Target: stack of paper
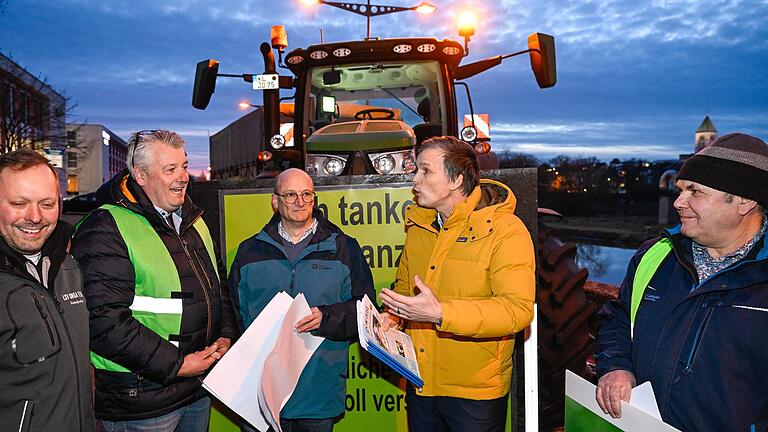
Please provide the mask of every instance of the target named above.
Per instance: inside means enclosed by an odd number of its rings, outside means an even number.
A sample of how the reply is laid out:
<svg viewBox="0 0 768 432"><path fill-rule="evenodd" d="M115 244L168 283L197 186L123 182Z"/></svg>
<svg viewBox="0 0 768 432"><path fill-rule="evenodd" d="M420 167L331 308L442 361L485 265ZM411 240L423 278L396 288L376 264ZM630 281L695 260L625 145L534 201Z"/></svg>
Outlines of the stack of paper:
<svg viewBox="0 0 768 432"><path fill-rule="evenodd" d="M294 299L284 291L276 295L252 323L240 338L210 372L203 382L203 387L259 431L265 432L270 426L280 432L279 413L292 395L302 371L324 338L314 336L309 333L298 333L294 328L295 322L312 313L302 293Z"/></svg>
<svg viewBox="0 0 768 432"><path fill-rule="evenodd" d="M378 359L400 374L417 387L422 387L424 383L420 376L414 348L410 337L406 334L393 328L383 331L382 326L382 318L366 294L363 299L357 302L357 317L360 345Z"/></svg>

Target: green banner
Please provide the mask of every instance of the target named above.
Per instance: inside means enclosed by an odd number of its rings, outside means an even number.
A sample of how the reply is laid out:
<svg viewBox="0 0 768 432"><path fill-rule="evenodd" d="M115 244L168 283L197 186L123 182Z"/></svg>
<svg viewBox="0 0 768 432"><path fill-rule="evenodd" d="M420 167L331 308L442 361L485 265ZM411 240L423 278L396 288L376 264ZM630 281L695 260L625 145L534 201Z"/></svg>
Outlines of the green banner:
<svg viewBox="0 0 768 432"><path fill-rule="evenodd" d="M405 237L403 217L407 206L413 204L410 184L392 184L385 187L373 185L318 187L316 206L329 220L358 241L364 256L372 272L377 293L384 287L389 287L394 280L400 254L403 248ZM338 432L381 431L407 431L404 395L406 381L391 369L369 355L356 343L350 347L345 416L333 429ZM240 243L259 232L273 215L271 204L271 189L221 191L223 253L229 270ZM212 414L211 432L221 432L238 431L236 424L238 417L219 405ZM509 430L510 416L508 412L507 421Z"/></svg>
<svg viewBox="0 0 768 432"><path fill-rule="evenodd" d="M377 293L384 287L389 287L393 280L405 238L403 217L407 206L413 203L410 184L401 184L384 187L368 186L337 188L317 188L317 208L332 222L358 241L372 273ZM376 430L406 431L404 392L405 380L389 368L370 356L356 344L350 347L345 416L333 430L343 432L361 431L376 424ZM229 270L240 243L259 232L273 214L271 203L271 189L241 191L222 191L223 227L223 247ZM239 431L233 420L238 421L237 416L226 412L226 408L219 406L212 415L211 432Z"/></svg>

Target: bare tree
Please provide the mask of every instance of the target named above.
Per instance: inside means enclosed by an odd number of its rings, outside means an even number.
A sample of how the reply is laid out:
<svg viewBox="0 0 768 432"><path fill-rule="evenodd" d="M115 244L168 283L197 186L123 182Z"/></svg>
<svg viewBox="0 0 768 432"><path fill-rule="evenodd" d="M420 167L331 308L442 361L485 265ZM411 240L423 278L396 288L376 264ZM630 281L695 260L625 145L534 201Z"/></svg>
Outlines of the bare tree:
<svg viewBox="0 0 768 432"><path fill-rule="evenodd" d="M0 154L22 148L30 148L38 150L48 147L63 149L67 147L67 117L72 115L77 104L68 97L57 92L49 85L46 78L41 76L34 76L10 58L0 54Z"/></svg>
<svg viewBox="0 0 768 432"><path fill-rule="evenodd" d="M498 153L500 168L518 168L537 167L540 163L538 159L534 156L526 153L516 152L512 152L507 150Z"/></svg>

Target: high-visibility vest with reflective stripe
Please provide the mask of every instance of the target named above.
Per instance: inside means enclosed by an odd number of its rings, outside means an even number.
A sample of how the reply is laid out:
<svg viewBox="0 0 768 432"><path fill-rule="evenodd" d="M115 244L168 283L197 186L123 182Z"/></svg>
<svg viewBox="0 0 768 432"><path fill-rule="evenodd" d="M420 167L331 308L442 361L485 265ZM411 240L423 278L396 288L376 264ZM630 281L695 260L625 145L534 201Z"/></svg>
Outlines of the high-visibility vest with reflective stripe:
<svg viewBox="0 0 768 432"><path fill-rule="evenodd" d="M181 293L181 283L177 268L167 248L147 219L140 215L123 207L112 205L104 205L99 208L108 210L114 219L128 250L129 258L134 268L135 280L134 300L130 307L133 317L142 324L156 333L166 340L172 335L180 335L183 306L181 296L173 293ZM214 269L218 273L212 239L209 231L202 218L198 218L192 225L203 240ZM91 352L91 361L95 368L118 372L131 372L127 368Z"/></svg>
<svg viewBox="0 0 768 432"><path fill-rule="evenodd" d="M631 334L633 337L633 332L636 314L645 291L649 283L664 260L672 250L672 246L671 241L667 238L662 238L647 250L641 259L636 269L633 281L630 309L630 316Z"/></svg>

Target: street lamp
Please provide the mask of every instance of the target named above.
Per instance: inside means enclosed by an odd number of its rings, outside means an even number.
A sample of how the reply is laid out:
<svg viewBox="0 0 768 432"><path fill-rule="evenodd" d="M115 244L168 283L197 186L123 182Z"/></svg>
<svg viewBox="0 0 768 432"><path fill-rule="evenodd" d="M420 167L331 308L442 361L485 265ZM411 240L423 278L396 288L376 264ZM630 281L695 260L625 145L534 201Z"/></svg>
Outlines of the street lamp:
<svg viewBox="0 0 768 432"><path fill-rule="evenodd" d="M430 14L436 11L437 7L424 1L416 6L408 7L392 6L371 4L371 0L367 0L365 4L342 2L338 2L322 0L299 0L302 3L309 6L316 4L323 4L331 6L361 15L365 16L367 20L367 31L366 40L371 39L370 30L370 21L371 17L406 11L414 11L423 14Z"/></svg>
<svg viewBox="0 0 768 432"><path fill-rule="evenodd" d="M252 104L246 100L243 100L239 102L238 105L241 110L245 110L249 108L249 107L253 107L255 108L259 106L257 105Z"/></svg>

